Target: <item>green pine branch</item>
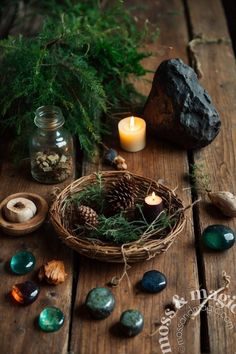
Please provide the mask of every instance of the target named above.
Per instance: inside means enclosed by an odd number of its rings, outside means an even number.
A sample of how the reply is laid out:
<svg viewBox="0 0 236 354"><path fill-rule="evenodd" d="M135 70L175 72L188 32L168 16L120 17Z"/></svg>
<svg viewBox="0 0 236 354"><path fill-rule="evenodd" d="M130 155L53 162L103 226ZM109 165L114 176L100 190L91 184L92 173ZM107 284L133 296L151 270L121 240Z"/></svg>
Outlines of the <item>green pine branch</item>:
<svg viewBox="0 0 236 354"><path fill-rule="evenodd" d="M102 9L99 1L91 0L72 5L69 0L61 4L53 1L54 6L50 6L47 1L42 1L43 11L48 14L41 30L35 38L11 37L0 41L1 82L0 91L0 124L2 133L7 129L11 129L17 141L23 146L27 141L34 128L33 120L35 110L41 105L58 105L62 110L66 119L66 127L77 136L83 149L88 155L92 155L95 143L99 142L106 128L100 118L105 114L109 115L118 107L130 106L132 104L141 104L141 95L137 93L130 81L130 76L141 77L147 72L141 64L142 59L151 54L138 49L146 37L147 30L138 31L134 19L129 11L125 10L122 4L118 1L115 6L109 6L106 11Z"/></svg>

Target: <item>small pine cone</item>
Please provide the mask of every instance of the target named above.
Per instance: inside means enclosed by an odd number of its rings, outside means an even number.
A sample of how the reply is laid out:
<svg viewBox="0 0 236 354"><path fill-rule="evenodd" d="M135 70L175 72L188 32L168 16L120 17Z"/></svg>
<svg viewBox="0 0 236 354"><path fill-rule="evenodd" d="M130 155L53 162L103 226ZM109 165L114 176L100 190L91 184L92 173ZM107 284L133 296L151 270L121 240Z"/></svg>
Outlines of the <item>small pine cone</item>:
<svg viewBox="0 0 236 354"><path fill-rule="evenodd" d="M135 198L137 195L137 187L135 182L131 175L127 173L125 173L123 177L116 182L113 182L113 185L107 194L107 202L112 208L115 212L128 209L129 208L133 207Z"/></svg>
<svg viewBox="0 0 236 354"><path fill-rule="evenodd" d="M98 224L98 216L96 212L91 208L87 206L82 205L77 209L78 211L78 222L79 224L87 227L88 228L92 228L97 226Z"/></svg>

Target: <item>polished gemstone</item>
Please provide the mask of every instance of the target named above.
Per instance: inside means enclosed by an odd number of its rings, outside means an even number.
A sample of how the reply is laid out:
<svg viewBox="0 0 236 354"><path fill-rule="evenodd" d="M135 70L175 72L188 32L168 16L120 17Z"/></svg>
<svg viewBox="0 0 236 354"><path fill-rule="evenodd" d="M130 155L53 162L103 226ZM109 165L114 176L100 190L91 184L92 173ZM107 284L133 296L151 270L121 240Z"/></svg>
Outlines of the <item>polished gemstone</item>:
<svg viewBox="0 0 236 354"><path fill-rule="evenodd" d="M120 318L120 327L122 331L125 335L130 337L138 334L142 331L144 324L144 319L142 314L137 310L130 309L122 313L121 317Z"/></svg>
<svg viewBox="0 0 236 354"><path fill-rule="evenodd" d="M155 270L153 270L145 272L141 281L141 286L143 290L152 293L157 293L164 289L165 288L167 284L167 280L164 274L160 272Z"/></svg>
<svg viewBox="0 0 236 354"><path fill-rule="evenodd" d="M14 299L17 302L21 304L26 305L33 303L37 298L39 294L39 286L35 283L32 281L26 281L23 283L15 284L12 288L11 294Z"/></svg>
<svg viewBox="0 0 236 354"><path fill-rule="evenodd" d="M97 287L97 288L92 289L88 294L86 298L85 304L87 308L93 317L98 319L105 318L109 316L113 310L115 306L115 299L112 293L109 289L101 287Z"/></svg>
<svg viewBox="0 0 236 354"><path fill-rule="evenodd" d="M31 252L27 251L21 251L19 252L18 252L11 258L10 263L10 268L12 272L16 274L23 275L28 273L34 268L35 264L35 258L33 254Z"/></svg>
<svg viewBox="0 0 236 354"><path fill-rule="evenodd" d="M223 251L224 250L231 248L235 242L235 234L233 230L227 226L221 225L209 225L203 232L203 236L202 234L204 244L209 248L215 250Z"/></svg>
<svg viewBox="0 0 236 354"><path fill-rule="evenodd" d="M113 164L115 159L118 155L117 151L111 148L109 149L105 152L104 159L107 162L111 164Z"/></svg>
<svg viewBox="0 0 236 354"><path fill-rule="evenodd" d="M45 332L54 332L59 330L62 326L64 322L64 315L62 311L59 308L55 307L45 307L40 314L38 320L39 327Z"/></svg>

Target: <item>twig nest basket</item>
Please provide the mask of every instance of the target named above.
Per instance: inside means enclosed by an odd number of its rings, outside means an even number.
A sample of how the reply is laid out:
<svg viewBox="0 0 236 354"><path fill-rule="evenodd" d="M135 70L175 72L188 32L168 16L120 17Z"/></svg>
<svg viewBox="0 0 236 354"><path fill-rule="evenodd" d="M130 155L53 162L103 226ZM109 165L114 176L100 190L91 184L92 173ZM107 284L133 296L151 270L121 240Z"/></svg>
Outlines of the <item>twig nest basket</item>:
<svg viewBox="0 0 236 354"><path fill-rule="evenodd" d="M97 239L87 237L86 230L76 234L70 226L70 222L67 217L66 211L68 207L68 201L75 195L80 193L93 184L97 183L97 177L95 173L81 178L69 185L58 195L51 208L51 221L57 233L65 244L84 256L106 262L123 263L132 263L150 259L163 252L166 252L171 245L184 228L185 224L184 209L182 202L171 189L151 179L134 174L129 172L135 182L138 192L135 201L137 204L144 201L145 197L153 191L162 198L166 212L172 221L171 226L165 228L148 230L142 234L138 240L132 242L121 244L108 243ZM109 190L113 184L127 172L121 171L110 171L106 172L101 172L101 179L105 190Z"/></svg>

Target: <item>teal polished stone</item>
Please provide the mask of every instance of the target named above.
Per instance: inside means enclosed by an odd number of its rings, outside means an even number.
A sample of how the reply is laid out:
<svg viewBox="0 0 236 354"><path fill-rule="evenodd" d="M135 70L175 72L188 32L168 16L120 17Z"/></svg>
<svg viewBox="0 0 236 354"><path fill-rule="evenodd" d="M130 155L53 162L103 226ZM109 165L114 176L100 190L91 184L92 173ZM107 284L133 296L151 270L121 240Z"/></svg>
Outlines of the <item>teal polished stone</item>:
<svg viewBox="0 0 236 354"><path fill-rule="evenodd" d="M27 251L21 251L19 252L18 252L11 258L10 263L10 268L12 272L19 275L23 275L28 273L34 268L35 264L35 258L33 254L31 252Z"/></svg>
<svg viewBox="0 0 236 354"><path fill-rule="evenodd" d="M221 225L209 225L203 232L203 236L202 234L204 244L209 248L215 250L222 251L230 248L234 245L235 241L235 234L233 230L227 226Z"/></svg>
<svg viewBox="0 0 236 354"><path fill-rule="evenodd" d="M63 313L59 308L55 307L45 307L40 314L38 319L38 323L41 330L45 332L54 332L59 330L62 326L65 318Z"/></svg>
<svg viewBox="0 0 236 354"><path fill-rule="evenodd" d="M97 288L92 289L88 294L86 298L85 304L88 310L93 317L99 319L105 318L109 316L112 312L114 310L115 304L115 299L112 293L109 289L101 287L97 287Z"/></svg>
<svg viewBox="0 0 236 354"><path fill-rule="evenodd" d="M134 310L130 309L122 313L121 317L120 318L120 326L122 333L129 337L134 336L138 334L142 331L144 324L144 320L143 316L138 310Z"/></svg>

